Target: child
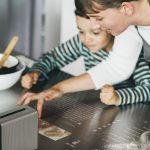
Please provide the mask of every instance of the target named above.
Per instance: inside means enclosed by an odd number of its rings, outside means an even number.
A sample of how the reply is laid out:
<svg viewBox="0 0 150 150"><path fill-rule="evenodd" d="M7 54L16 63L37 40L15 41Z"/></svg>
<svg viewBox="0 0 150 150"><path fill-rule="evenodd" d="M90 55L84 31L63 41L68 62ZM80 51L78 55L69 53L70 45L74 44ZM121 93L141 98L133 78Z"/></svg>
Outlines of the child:
<svg viewBox="0 0 150 150"><path fill-rule="evenodd" d="M77 26L79 30L79 34L75 36L70 40L53 49L46 54L44 55L36 61L28 73L22 77L22 86L25 88L30 89L34 83L35 85L40 76L41 77L48 79L47 73L51 71L51 70L55 68L59 68L59 69L76 60L81 56L83 56L85 65L86 71L95 66L104 59L105 59L108 54L107 54L111 49L113 41L113 36L104 31L100 29L91 29L90 25L90 21L77 11L75 11L76 17Z"/></svg>
<svg viewBox="0 0 150 150"><path fill-rule="evenodd" d="M82 54L84 56L86 68L87 70L91 67L101 62L105 61L106 58L109 57L109 54L112 48L113 41L113 37L105 31L101 31L100 28L95 30L91 28L90 20L87 18L83 18L80 13L76 11L77 17L77 22L80 33L80 35L64 44L56 48L40 59L35 64L30 70L34 70L36 66L39 70L38 76L46 70L50 71L52 69L58 64L66 64L66 60L75 59L74 56L78 57ZM133 74L133 78L135 87L129 88L129 81L127 81L123 84L121 83L123 89L114 90L114 88L110 86L106 86L102 88L102 91L100 95L101 101L109 105L119 105L140 102L149 101L150 83L150 76L149 67L147 63L143 57L143 52L140 57L135 70ZM86 90L93 89L94 86L92 81L87 79L91 78L86 72L85 74L75 77L69 79L61 82L55 85L51 88L39 93L26 93L20 100L17 104L28 104L34 100L38 100L37 109L39 113L39 117L41 117L42 107L44 101L49 101L54 99L60 97L66 93L68 93ZM33 73L31 72L24 76L22 80L22 85L25 87L31 87L32 83L27 84L25 80L26 76L30 77L29 76ZM70 56L66 55L66 53L70 53ZM107 101L108 97L111 100ZM82 43L78 41L81 39ZM71 47L72 45L71 49L67 49ZM58 58L61 57L61 61L60 58ZM43 75L46 76L46 74Z"/></svg>

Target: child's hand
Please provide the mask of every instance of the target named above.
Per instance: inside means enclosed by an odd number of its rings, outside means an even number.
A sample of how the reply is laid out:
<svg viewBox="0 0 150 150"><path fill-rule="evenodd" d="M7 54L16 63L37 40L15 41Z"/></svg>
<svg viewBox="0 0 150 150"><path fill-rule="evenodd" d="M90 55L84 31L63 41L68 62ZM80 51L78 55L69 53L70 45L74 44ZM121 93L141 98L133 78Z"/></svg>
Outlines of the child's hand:
<svg viewBox="0 0 150 150"><path fill-rule="evenodd" d="M31 72L26 74L22 77L21 81L22 87L27 88L25 89L29 89L35 84L36 84L39 78L40 74L39 72Z"/></svg>
<svg viewBox="0 0 150 150"><path fill-rule="evenodd" d="M48 101L53 100L62 96L64 93L60 90L56 88L53 88L49 89L45 91L38 93L34 93L28 92L24 94L18 102L18 105L22 105L20 104L26 105L30 103L30 102L35 100L39 101L37 103L37 109L39 117L40 118L41 118L42 110L44 102L44 101Z"/></svg>
<svg viewBox="0 0 150 150"><path fill-rule="evenodd" d="M101 90L100 97L101 101L106 104L109 105L118 105L119 103L119 97L114 88L112 87L114 86L109 85L105 85Z"/></svg>

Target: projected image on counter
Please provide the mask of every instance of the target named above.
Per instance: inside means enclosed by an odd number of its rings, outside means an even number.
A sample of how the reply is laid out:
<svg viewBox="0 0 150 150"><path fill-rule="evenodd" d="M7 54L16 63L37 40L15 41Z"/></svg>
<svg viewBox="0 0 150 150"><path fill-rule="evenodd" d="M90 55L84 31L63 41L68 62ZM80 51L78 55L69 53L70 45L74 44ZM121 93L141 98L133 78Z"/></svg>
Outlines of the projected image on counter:
<svg viewBox="0 0 150 150"><path fill-rule="evenodd" d="M48 122L41 120L39 122L39 132L40 134L49 138L55 141L56 141L63 138L68 136L72 134L71 133L57 126L53 125Z"/></svg>

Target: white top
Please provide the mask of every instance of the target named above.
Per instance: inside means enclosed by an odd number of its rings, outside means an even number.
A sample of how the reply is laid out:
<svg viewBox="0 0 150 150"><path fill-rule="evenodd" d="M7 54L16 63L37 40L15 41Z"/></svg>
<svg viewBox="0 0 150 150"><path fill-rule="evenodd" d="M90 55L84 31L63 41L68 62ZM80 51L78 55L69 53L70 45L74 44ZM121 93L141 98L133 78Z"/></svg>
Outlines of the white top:
<svg viewBox="0 0 150 150"><path fill-rule="evenodd" d="M138 26L138 29L140 34L147 43L150 44L150 26Z"/></svg>
<svg viewBox="0 0 150 150"><path fill-rule="evenodd" d="M110 53L109 57L104 61L91 69L88 72L92 79L95 85L95 89L98 89L107 84L112 85L120 82L125 80L130 77L134 69L141 51L142 49L143 42L137 31L134 26L129 26L128 29L119 35L115 37L115 39L113 47L113 51L111 52ZM150 37L148 39L148 37L150 34L150 27L143 27L139 26L139 31L140 33L146 41L150 44Z"/></svg>

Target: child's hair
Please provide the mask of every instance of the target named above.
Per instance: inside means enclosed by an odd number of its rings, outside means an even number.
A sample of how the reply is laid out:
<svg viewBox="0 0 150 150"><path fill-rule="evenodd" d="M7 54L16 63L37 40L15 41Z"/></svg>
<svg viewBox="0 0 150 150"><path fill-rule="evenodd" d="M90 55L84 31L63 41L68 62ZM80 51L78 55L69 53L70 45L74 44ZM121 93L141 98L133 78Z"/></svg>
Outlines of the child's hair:
<svg viewBox="0 0 150 150"><path fill-rule="evenodd" d="M80 14L79 15L79 16L82 15L82 16L86 16L86 13L85 8L89 5L86 4L86 0L74 0L76 9L75 12L76 15Z"/></svg>
<svg viewBox="0 0 150 150"><path fill-rule="evenodd" d="M90 19L86 14L76 9L75 11L74 11L76 16L85 17L83 18Z"/></svg>

